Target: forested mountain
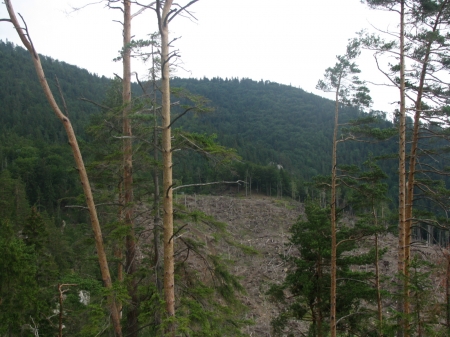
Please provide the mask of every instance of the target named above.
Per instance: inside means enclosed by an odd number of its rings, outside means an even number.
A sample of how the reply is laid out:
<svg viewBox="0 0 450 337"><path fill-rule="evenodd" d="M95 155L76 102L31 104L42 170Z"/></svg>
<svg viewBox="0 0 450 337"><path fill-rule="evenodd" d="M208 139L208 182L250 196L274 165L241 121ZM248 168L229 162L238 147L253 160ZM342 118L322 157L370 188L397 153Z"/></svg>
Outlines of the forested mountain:
<svg viewBox="0 0 450 337"><path fill-rule="evenodd" d="M282 165L284 169L308 180L319 174L328 174L331 166L331 144L334 119L334 102L297 88L267 81L256 82L249 79L204 79L200 80L175 78L172 82L174 87L183 87L194 93L202 95L209 99L216 110L212 113L201 115L196 118L185 118L179 122L185 128L198 132L217 133L219 142L223 145L237 149L239 154L246 160L265 166L271 162ZM378 155L396 151L393 143L381 146L364 143L342 143L340 148L339 163L348 165L360 163L361 158L371 152ZM343 107L340 119L341 124L360 118L365 115L356 109ZM381 127L392 127L391 123L387 121Z"/></svg>
<svg viewBox="0 0 450 337"><path fill-rule="evenodd" d="M244 161L266 167L270 164L281 165L285 171L303 181L307 181L318 174L328 174L330 166L334 102L293 87L265 81L256 82L248 79L188 79L174 78L171 86L186 89L192 93L205 96L215 111L192 116L188 114L176 122L173 126L198 133L217 134L217 141L226 147L235 148ZM74 184L75 174L58 174L72 169L69 151L63 145L66 139L63 128L53 114L43 95L27 52L22 48L7 42L0 42L1 63L0 68L0 154L2 166L11 169L14 177L21 177L24 181L32 205L38 200L50 206L51 202L42 199L50 198L55 206L56 200L65 196L63 190L68 191L69 187L61 188L61 176L71 181L70 186ZM69 116L80 140L86 140L85 129L92 114L101 111L93 104L79 99L84 98L101 104L111 80L97 76L77 67L43 56L41 60L57 100L61 101L55 79L59 81L67 106ZM395 152L395 142L382 146L356 142L340 144L339 164L361 164L361 158L370 152L378 154ZM200 182L192 176L200 175L205 179L217 177L202 163L194 164L192 157L182 166L183 182ZM363 116L361 112L351 108L342 108L341 123ZM40 193L50 187L61 192ZM136 96L142 92L136 84L133 90ZM390 165L386 165L385 170L396 172ZM289 187L285 183L286 194L290 194ZM392 127L391 123L385 122L385 127ZM235 178L244 179L241 173ZM271 188L275 188L277 183L271 183ZM275 170L274 166L266 170Z"/></svg>
<svg viewBox="0 0 450 337"><path fill-rule="evenodd" d="M20 136L25 136L36 141L43 140L47 142L62 142L65 138L64 131L59 122L55 117L43 93L28 52L22 48L11 43L0 41L0 135L7 133L13 133ZM85 70L42 55L41 60L49 83L61 108L63 106L56 82L57 78L65 99L69 116L74 122L75 130L80 137L84 134L84 127L89 120L89 116L98 110L95 106L78 99L82 97L92 100L102 100L110 80L105 77L99 77Z"/></svg>
<svg viewBox="0 0 450 337"><path fill-rule="evenodd" d="M245 256L256 254L261 263L252 268L251 280L262 279L277 255L276 278L267 278L279 285L258 284L257 301L269 293L273 301L287 302L302 314L297 318L309 320L309 313L318 310L323 318L328 309L327 300L318 306L316 298L327 297L328 274L316 273L316 265L327 271L330 258L329 246L328 197L324 184L312 194L314 176L330 174L334 112L334 102L293 87L270 82L245 79L189 79L173 78L172 86L207 98L214 112L197 113L188 107L194 103L178 90L173 90L173 107L174 178L175 185L205 183L215 180L245 180L247 189L281 199L264 204L242 223L238 221L247 210L225 196L226 205L213 198L204 209L199 209L196 196L176 195L175 230L173 241L177 240L176 265L180 326L191 336L233 336L246 335L242 328L255 319L262 327L262 316L244 315L250 305L238 294L244 290L237 276L248 272L231 273L231 266L247 268ZM54 334L56 325L55 304L59 298L59 325L64 320L65 334L77 336L106 335L110 317L102 302L105 297L93 247L93 240L77 174L62 126L53 113L43 95L27 52L13 44L0 42L0 251L5 258L0 263L0 268L7 271L0 278L0 302L6 310L0 310L0 335L18 336L25 330L32 333L35 320L41 334ZM67 113L75 128L90 175L111 268L116 283L115 290L126 313L130 306L121 272L124 258L116 253L123 248L129 229L123 226L123 209L129 206L122 200L122 112L121 81L98 77L74 66L42 56L42 63L60 106L64 106L58 91L57 78L67 106ZM338 149L338 165L347 165L354 176L341 180L350 188L341 190L337 200L346 218L340 231L342 262L340 272L348 279L357 279L364 287L348 283L341 287L340 312L349 318L356 307L364 309L360 320L351 320L349 327L364 335L375 329L372 323L374 290L370 285L375 275L366 266L377 265L385 250L379 254L364 246L361 254L359 243L345 238L372 237L390 230L395 222L389 223L388 208L396 208L386 194L395 195L397 162L388 160L380 163L388 178L372 161L364 163L369 156L388 156L396 152L396 139L381 143L357 142L341 142ZM161 324L159 315L162 301L157 285L159 276L157 220L159 210L151 209L152 196L162 194L153 179L160 164L151 154L158 135L152 133L159 118L140 113L157 105L143 97L135 100L132 118L135 145L133 161L135 221L139 255L139 269L133 277L139 277L139 301L143 325L142 336L157 335ZM217 149L228 153L224 147L236 149L240 157L212 166L206 159ZM340 123L344 124L368 115L353 108L341 107ZM311 287L296 283L301 277L283 277L295 270L295 264L302 277L313 272ZM291 228L294 215L282 216L289 207L302 215ZM380 129L393 129L394 123L380 119L375 126ZM198 145L182 147L193 140L213 151L191 151ZM275 241L268 236L280 230L281 235L275 251L270 245ZM271 312L281 332L284 328L283 308L278 318ZM228 232L227 225L208 214L212 209L235 230ZM221 192L208 187L182 190L189 192ZM299 303L285 297L288 290L298 295ZM316 205L309 204L306 208L297 199L318 201ZM134 85L134 97L141 95L140 86ZM318 247L322 250L317 255L304 257ZM299 252L289 257L292 246ZM446 241L448 236L441 235L438 241ZM374 207L381 209L380 220ZM389 291L391 286L387 280L384 287ZM282 196L293 196L288 202ZM269 229L266 234L258 226ZM359 266L366 265L364 273Z"/></svg>

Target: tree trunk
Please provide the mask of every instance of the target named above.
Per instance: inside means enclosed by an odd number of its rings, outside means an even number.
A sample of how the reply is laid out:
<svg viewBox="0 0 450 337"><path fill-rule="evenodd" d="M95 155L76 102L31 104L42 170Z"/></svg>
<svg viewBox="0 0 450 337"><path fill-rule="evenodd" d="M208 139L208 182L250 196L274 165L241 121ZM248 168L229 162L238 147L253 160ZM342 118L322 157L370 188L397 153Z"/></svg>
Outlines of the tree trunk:
<svg viewBox="0 0 450 337"><path fill-rule="evenodd" d="M406 159L405 155L406 147L406 117L405 94L405 79L404 44L404 19L405 7L404 0L401 0L400 19L400 98L399 131L399 212L398 257L398 273L400 277L398 280L398 289L399 293L404 295L403 301L399 299L397 309L399 313L404 313L404 309L407 305L408 288L403 283L401 276L405 275L405 229L406 225L405 220L405 211L406 171ZM408 337L406 333L408 324L406 319L398 319L399 327L397 335L399 337L403 336Z"/></svg>
<svg viewBox="0 0 450 337"><path fill-rule="evenodd" d="M336 283L337 273L337 244L336 233L337 229L336 218L336 195L337 163L337 139L338 125L339 103L340 76L339 78L339 82L336 89L335 108L335 114L333 138L332 159L331 195L331 258L330 275L331 279L330 300L330 321L331 337L336 337L336 307L337 287Z"/></svg>
<svg viewBox="0 0 450 337"><path fill-rule="evenodd" d="M57 118L62 122L68 137L68 142L71 147L83 189L90 216L91 224L93 231L98 258L102 279L105 287L109 290L107 298L116 337L122 337L121 325L119 315L112 291L112 283L106 255L103 243L103 239L94 201L89 181L76 137L69 118L62 113L57 104L53 96L46 80L44 72L37 52L31 42L28 32L21 28L11 4L10 0L4 0L11 20L21 40L31 55L36 72L40 83L44 91L44 93Z"/></svg>
<svg viewBox="0 0 450 337"><path fill-rule="evenodd" d="M413 135L410 152L408 180L407 183L405 225L405 278L404 287L406 288L405 295L404 310L405 314L409 314L409 275L410 253L411 239L412 235L411 230L413 223L413 208L415 179L415 170L417 159L417 153L419 138L419 131L423 92L428 65L428 61L430 56L432 42L431 38L427 44L422 66L415 105L414 125L413 130ZM432 31L434 33L436 32L442 11L449 1L445 1L441 6L441 8L436 18Z"/></svg>
<svg viewBox="0 0 450 337"><path fill-rule="evenodd" d="M124 8L123 37L123 88L122 92L123 108L123 184L124 210L124 218L125 224L128 228L126 239L126 256L125 271L130 277L130 281L128 287L128 294L131 300L128 306L127 313L127 326L128 336L133 337L137 337L138 323L138 308L137 285L133 275L136 271L136 249L134 227L133 184L132 167L132 133L129 115L131 111L131 52L130 48L131 36L131 0L124 0L123 4Z"/></svg>
<svg viewBox="0 0 450 337"><path fill-rule="evenodd" d="M172 0L166 0L161 11L161 2L157 0L157 10L159 29L161 37L161 82L162 104L162 141L163 165L163 221L164 233L163 237L164 243L164 295L167 318L171 321L168 325L166 333L170 336L175 336L175 324L173 320L175 316L174 252L173 227L173 207L172 174L171 128L170 127L171 120L170 111L170 77L169 63L170 59L169 50L169 26L168 17L172 4Z"/></svg>

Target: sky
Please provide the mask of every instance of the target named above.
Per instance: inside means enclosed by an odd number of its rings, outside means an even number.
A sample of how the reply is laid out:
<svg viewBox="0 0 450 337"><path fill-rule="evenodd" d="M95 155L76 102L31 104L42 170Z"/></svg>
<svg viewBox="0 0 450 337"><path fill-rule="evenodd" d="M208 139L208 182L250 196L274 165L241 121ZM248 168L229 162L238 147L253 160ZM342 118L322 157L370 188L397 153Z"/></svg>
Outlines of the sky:
<svg viewBox="0 0 450 337"><path fill-rule="evenodd" d="M335 65L337 55L343 54L349 38L355 37L355 33L363 29L396 29L398 18L394 13L372 10L357 0L200 0L190 8L196 20L178 17L171 23L170 32L172 38L178 37L174 44L181 56L181 63L176 72L175 76L199 78L207 77L246 78L276 82L301 88L306 91L333 99L332 95L314 89L318 80L322 78L326 68ZM84 7L90 0L11 0L16 13L21 13L27 24L35 47L39 53L86 69L92 73L111 77L122 72L120 62L113 62L122 45L122 35L120 11L105 8L104 3L90 5L73 12L72 7ZM379 86L371 86L374 109L390 112L397 106L390 103L398 100L397 90ZM157 30L156 16L150 9L132 20L132 35L136 38L144 38ZM380 83L386 82L375 66L374 58L366 51L357 62L362 70L360 78L373 82ZM21 44L11 24L6 22L0 22L0 39ZM146 74L146 66L137 60L133 60L132 67L143 79ZM0 3L0 18L8 18L5 5ZM179 4L186 4L188 0L180 0Z"/></svg>

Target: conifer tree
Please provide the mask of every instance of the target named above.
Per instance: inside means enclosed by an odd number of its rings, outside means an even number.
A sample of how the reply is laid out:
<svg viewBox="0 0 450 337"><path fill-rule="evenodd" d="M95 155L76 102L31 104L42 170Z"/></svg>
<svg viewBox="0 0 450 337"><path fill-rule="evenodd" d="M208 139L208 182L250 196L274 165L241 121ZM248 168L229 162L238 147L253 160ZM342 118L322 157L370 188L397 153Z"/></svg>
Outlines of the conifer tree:
<svg viewBox="0 0 450 337"><path fill-rule="evenodd" d="M157 0L155 9L158 22L158 28L161 39L161 81L162 109L161 113L162 119L162 138L161 145L163 156L163 213L164 243L164 296L166 307L166 313L169 318L175 318L175 282L174 278L173 217L173 193L172 189L173 185L172 171L173 167L172 160L171 131L172 123L170 113L171 109L170 92L170 61L176 54L171 53L169 49L170 45L169 34L169 23L179 14L184 12L185 9L199 0L194 0L179 8L172 9L172 0L161 1ZM175 327L174 322L170 322L167 330L170 335L175 336Z"/></svg>
<svg viewBox="0 0 450 337"><path fill-rule="evenodd" d="M337 163L337 152L339 120L339 105L365 106L369 106L371 102L371 98L368 94L369 90L364 84L355 74L360 72L353 60L360 54L358 41L354 40L349 43L345 56L337 56L338 61L335 66L326 70L325 75L325 79L318 82L317 88L324 91L334 91L335 95L335 113L333 139L332 148L331 202L330 200L331 211L331 293L331 301L330 322L331 336L336 337L336 289L337 247L338 244L336 240L337 226L336 213Z"/></svg>
<svg viewBox="0 0 450 337"><path fill-rule="evenodd" d="M272 285L268 293L272 300L280 304L280 314L271 322L276 336L282 336L287 333L291 336L300 335L299 331L288 331L290 320L297 320L309 322L308 332L302 331L301 334L314 337L323 337L329 335L330 325L331 300L329 286L331 279L331 271L330 267L332 259L331 243L330 208L323 208L313 201L307 201L305 208L305 217L301 216L291 228L290 244L299 252L286 258L289 268L286 278L281 285ZM368 234L373 231L366 226L360 227L358 223L354 228L342 226L336 234L339 244L336 251L336 256L339 261L337 273L340 281L337 288L337 304L336 309L339 314L339 331L343 333L351 331L360 335L370 335L372 329L366 322L371 319L372 314L363 304L365 300L370 300L375 294L370 282L371 274L352 269L351 265L355 266L373 263L373 252L357 255L349 253L358 246L357 240L348 240L352 237L356 238Z"/></svg>
<svg viewBox="0 0 450 337"><path fill-rule="evenodd" d="M376 37L365 37L364 45L368 48L374 50L377 58L384 53L390 53L400 58L400 64L390 65L390 71L383 71L393 86L399 89L401 98L398 114L399 126L399 251L398 271L404 281L399 293L403 294L403 307L397 310L403 313L404 321L402 325L405 335L408 336L408 321L410 310L409 297L409 264L411 259L410 250L413 227L417 222L415 209L417 205L417 193L421 192L425 197L436 200L442 192L438 192L430 181L429 176L447 174L435 165L427 163L426 159L422 162L421 167L417 167L421 156L429 156L430 150L436 155L442 155L441 150L431 145L430 139L437 137L441 139L448 138L439 131L443 125L448 125L445 116L445 102L448 96L447 84L442 71L447 68L446 61L449 51L446 45L444 36L448 30L449 2L445 0L439 1L366 1L371 7L391 10L400 13L400 26L401 30L397 41L384 41ZM410 101L409 109L414 115L409 152L408 164L406 162L406 125L405 120L407 104L406 100ZM425 180L419 176L423 172L427 174ZM405 58L409 70L405 72ZM443 206L441 198L437 204ZM399 335L403 333L400 328Z"/></svg>

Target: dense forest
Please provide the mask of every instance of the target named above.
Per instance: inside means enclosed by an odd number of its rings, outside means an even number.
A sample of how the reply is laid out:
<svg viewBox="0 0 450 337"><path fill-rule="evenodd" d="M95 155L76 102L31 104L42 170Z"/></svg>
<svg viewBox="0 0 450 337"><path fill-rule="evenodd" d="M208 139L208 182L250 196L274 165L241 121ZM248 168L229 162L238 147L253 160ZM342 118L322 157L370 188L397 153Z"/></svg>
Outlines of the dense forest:
<svg viewBox="0 0 450 337"><path fill-rule="evenodd" d="M449 1L365 1L370 7L400 12L402 33L385 39L362 32L348 43L346 53L337 57L336 65L327 69L317 88L336 93L334 102L292 86L243 78L188 79L169 76L169 61L178 54L169 54L169 22L196 1L172 11L170 1L156 2L153 9L158 16L158 34L149 35L149 40L133 41L129 30L131 2L123 0L123 47L117 60L123 63L123 77L105 78L47 56L38 56L26 26L20 28L8 0L4 1L11 19L26 49L0 40L0 321L0 336L240 336L449 336L450 325L449 185L449 93L444 72L450 68L446 30L450 11ZM371 97L355 61L363 49L374 51L378 61L393 56L400 64L388 64L385 74L401 97L392 121L383 112L370 110ZM131 83L131 50L150 63L148 79Z"/></svg>

